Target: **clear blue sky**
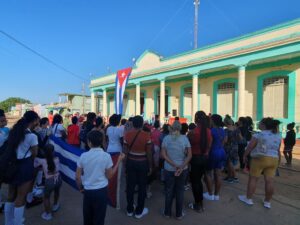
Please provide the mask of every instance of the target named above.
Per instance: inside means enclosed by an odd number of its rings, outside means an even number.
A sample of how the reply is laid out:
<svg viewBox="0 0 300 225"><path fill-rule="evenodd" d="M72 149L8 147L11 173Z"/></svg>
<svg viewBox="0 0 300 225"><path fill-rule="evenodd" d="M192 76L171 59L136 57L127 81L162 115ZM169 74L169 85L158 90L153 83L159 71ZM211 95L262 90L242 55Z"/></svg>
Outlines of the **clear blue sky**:
<svg viewBox="0 0 300 225"><path fill-rule="evenodd" d="M0 2L0 29L8 33L40 53L75 73L90 80L90 74L97 76L107 73L108 67L113 71L132 65L132 58L137 58L148 48L164 56L168 56L192 49L193 33L193 0L88 0L10 0ZM300 17L300 0L201 0L199 23L199 47L204 46L288 21ZM53 102L58 100L57 94L64 92L80 93L82 81L66 73L47 63L7 38L0 33L0 101L11 96L24 97L36 103L44 103Z"/></svg>

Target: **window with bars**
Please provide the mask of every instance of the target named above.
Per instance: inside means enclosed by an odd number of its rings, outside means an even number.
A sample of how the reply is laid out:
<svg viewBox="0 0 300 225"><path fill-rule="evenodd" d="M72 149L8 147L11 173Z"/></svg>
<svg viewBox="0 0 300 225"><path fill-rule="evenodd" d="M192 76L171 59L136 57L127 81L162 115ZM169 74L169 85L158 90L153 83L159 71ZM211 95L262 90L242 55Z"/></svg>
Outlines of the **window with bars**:
<svg viewBox="0 0 300 225"><path fill-rule="evenodd" d="M222 83L218 85L218 90L224 90L231 89L235 89L235 83L227 82L223 83Z"/></svg>
<svg viewBox="0 0 300 225"><path fill-rule="evenodd" d="M264 86L273 85L287 84L288 82L288 78L286 77L270 77L272 78L268 78L264 80L263 84Z"/></svg>

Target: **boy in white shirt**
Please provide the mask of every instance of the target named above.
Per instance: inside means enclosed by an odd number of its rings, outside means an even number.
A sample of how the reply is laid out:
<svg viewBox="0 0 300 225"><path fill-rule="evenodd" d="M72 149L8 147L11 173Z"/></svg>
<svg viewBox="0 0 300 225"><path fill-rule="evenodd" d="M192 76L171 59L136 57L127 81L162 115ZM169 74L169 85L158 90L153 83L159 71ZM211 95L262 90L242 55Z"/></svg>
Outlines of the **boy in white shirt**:
<svg viewBox="0 0 300 225"><path fill-rule="evenodd" d="M82 154L77 164L76 180L79 189L84 195L83 205L83 209L84 225L88 225L92 224L97 225L104 225L106 213L108 194L107 185L108 187L108 179L112 178L116 172L121 161L124 159L125 155L122 152L120 155L117 163L113 168L113 163L110 155L104 151L101 147L102 141L103 136L101 132L94 130L89 132L87 136L87 142L90 148L88 152Z"/></svg>

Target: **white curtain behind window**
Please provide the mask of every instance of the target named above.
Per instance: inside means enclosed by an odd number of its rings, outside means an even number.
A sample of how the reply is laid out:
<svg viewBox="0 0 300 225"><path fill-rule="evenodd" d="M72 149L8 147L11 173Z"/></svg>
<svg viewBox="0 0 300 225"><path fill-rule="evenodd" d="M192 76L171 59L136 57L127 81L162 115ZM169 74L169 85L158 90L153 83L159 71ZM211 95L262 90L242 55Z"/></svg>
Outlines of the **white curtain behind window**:
<svg viewBox="0 0 300 225"><path fill-rule="evenodd" d="M235 92L235 83L223 83L218 85L217 105L217 113L223 116L227 115L227 114L231 116L235 116L234 114L234 110L235 104L234 106Z"/></svg>
<svg viewBox="0 0 300 225"><path fill-rule="evenodd" d="M191 116L192 118L192 87L188 87L184 89L184 106L183 104L184 112L184 116Z"/></svg>
<svg viewBox="0 0 300 225"><path fill-rule="evenodd" d="M273 77L271 78L265 79L263 85L264 86L263 91L263 117L285 118L287 118L288 98L288 78L284 77Z"/></svg>

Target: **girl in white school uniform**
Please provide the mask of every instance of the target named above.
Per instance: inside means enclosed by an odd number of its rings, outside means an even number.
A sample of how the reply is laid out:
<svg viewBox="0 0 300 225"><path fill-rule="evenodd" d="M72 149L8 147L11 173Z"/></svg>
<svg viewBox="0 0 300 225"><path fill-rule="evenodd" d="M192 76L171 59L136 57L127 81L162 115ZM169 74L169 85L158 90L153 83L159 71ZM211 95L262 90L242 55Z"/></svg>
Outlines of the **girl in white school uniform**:
<svg viewBox="0 0 300 225"><path fill-rule="evenodd" d="M39 123L39 118L38 114L33 111L29 111L24 114L24 116L15 124L10 132L8 139L8 148L12 151L16 151L17 165L17 171L13 178L9 183L9 187L7 203L5 205L5 225L23 225L23 220L26 197L31 188L34 177L34 158L37 154L38 148L38 137L31 132Z"/></svg>

